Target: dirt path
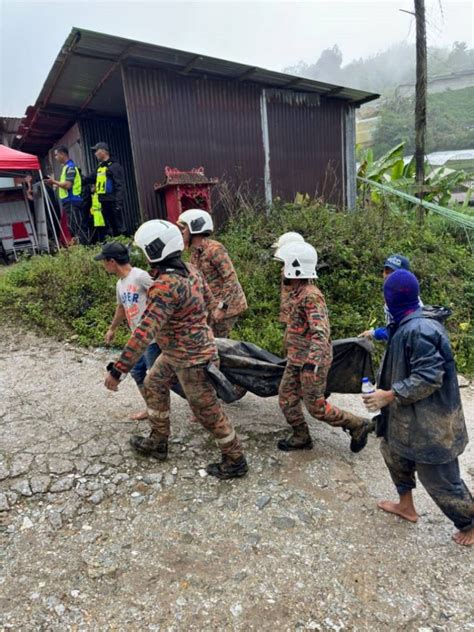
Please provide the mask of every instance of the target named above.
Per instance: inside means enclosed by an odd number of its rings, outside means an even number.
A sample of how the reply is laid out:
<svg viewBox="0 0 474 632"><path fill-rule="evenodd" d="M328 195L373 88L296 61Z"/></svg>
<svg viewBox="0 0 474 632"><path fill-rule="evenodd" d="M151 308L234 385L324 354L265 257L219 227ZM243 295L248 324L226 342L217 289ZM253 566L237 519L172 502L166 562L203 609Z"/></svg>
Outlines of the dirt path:
<svg viewBox="0 0 474 632"><path fill-rule="evenodd" d="M450 542L452 527L421 489L416 492L416 502L422 518L415 526L376 510L376 498L394 496L375 438L361 455L351 455L346 434L313 422L315 450L304 454L281 454L274 444L287 431L275 399L263 400L250 396L227 408L244 440L252 472L244 480L222 483L201 475L201 468L218 453L202 429L190 422L186 402L174 397L172 423L174 431L171 458L164 466L135 456L128 447L128 435L137 426L126 418L141 402L129 378L115 395L102 388L103 367L110 358L102 352L87 352L27 334L4 332L0 357L0 515L2 520L0 570L0 630L33 630L151 630L324 630L429 631L474 629L472 589L474 553ZM471 445L461 460L466 483L474 489L474 451ZM462 389L471 434L474 426L474 388ZM338 397L333 400L362 412L359 397Z"/></svg>

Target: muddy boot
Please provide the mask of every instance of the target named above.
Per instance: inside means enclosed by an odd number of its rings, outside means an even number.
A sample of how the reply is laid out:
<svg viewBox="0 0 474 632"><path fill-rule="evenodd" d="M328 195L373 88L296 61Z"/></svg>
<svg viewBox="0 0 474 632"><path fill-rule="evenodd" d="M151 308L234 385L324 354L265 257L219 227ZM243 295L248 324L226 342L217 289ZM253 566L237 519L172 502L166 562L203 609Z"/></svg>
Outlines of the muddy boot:
<svg viewBox="0 0 474 632"><path fill-rule="evenodd" d="M282 451L305 450L309 450L313 448L313 444L307 424L305 423L293 427L293 433L290 437L278 441L277 446Z"/></svg>
<svg viewBox="0 0 474 632"><path fill-rule="evenodd" d="M223 455L220 463L212 463L207 466L206 469L207 474L222 480L243 477L248 471L248 465L244 456L242 456L236 461L232 460L227 456Z"/></svg>
<svg viewBox="0 0 474 632"><path fill-rule="evenodd" d="M370 420L363 420L362 424L360 424L357 428L353 429L345 429L350 433L351 439L350 445L350 449L353 453L357 453L363 450L366 445L368 440L368 436L371 431L371 427Z"/></svg>
<svg viewBox="0 0 474 632"><path fill-rule="evenodd" d="M168 442L167 438L157 436L152 430L149 437L145 437L138 435L133 435L130 439L130 445L138 452L144 455L149 456L161 461L166 461L168 454Z"/></svg>

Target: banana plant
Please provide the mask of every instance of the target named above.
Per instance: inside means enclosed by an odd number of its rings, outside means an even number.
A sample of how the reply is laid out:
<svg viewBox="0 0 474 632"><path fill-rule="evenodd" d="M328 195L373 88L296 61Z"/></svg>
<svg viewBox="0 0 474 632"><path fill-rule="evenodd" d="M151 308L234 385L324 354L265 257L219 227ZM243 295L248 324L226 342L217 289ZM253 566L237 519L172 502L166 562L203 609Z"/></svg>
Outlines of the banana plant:
<svg viewBox="0 0 474 632"><path fill-rule="evenodd" d="M388 185L392 188L401 190L412 194L416 192L416 172L414 155L407 163L403 159L404 143L400 143L393 148L378 160L374 160L373 151L369 149L363 152L357 147L357 154L359 161L358 176L376 182ZM438 203L442 206L448 206L451 200L452 192L469 180L469 175L464 171L457 171L445 167L433 168L426 161L425 166L425 173L424 200ZM369 194L369 200L375 203L382 202L384 194L375 189L369 190L366 184L358 181L359 194L366 199ZM468 200L471 194L469 189L468 194Z"/></svg>

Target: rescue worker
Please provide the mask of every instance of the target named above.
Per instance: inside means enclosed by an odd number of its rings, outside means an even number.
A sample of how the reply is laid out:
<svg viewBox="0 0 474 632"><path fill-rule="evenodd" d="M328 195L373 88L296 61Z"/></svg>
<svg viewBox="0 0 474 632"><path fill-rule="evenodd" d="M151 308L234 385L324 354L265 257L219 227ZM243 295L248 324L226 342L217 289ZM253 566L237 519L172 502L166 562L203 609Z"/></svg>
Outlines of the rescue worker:
<svg viewBox="0 0 474 632"><path fill-rule="evenodd" d="M75 241L84 244L88 244L88 227L87 222L83 208L82 189L82 180L79 168L69 156L69 151L67 147L63 145L59 145L54 150L54 158L62 167L59 181L50 176L45 179L45 184L51 186L57 186L61 209L66 215L68 228L71 236Z"/></svg>
<svg viewBox="0 0 474 632"><path fill-rule="evenodd" d="M94 173L90 174L84 178L84 184L94 184L98 198L108 234L112 236L117 236L126 232L123 220L123 205L125 184L123 170L121 165L111 157L108 144L104 142L99 142L92 148L99 163Z"/></svg>
<svg viewBox="0 0 474 632"><path fill-rule="evenodd" d="M149 437L132 436L130 441L133 448L143 454L162 460L167 459L170 430L170 389L177 379L196 418L215 438L222 455L221 462L207 465L207 473L221 479L226 479L244 476L249 471L241 444L217 396L206 369L208 364L218 362L217 349L212 331L207 321L208 305L213 299L204 277L193 265L184 263L181 257L184 247L183 238L178 227L164 220L151 220L140 226L135 235L135 242L144 252L153 269L151 273L154 283L149 290L147 305L140 323L130 338L117 362L109 365L105 385L110 390L117 390L121 376L129 372L143 353L151 340L156 340L162 352L145 379L145 396L151 430Z"/></svg>
<svg viewBox="0 0 474 632"><path fill-rule="evenodd" d="M178 219L178 225L182 233L185 247L191 250L191 263L199 269L204 276L214 298L214 302L211 306L210 323L216 337L227 338L239 317L248 307L244 292L240 284L232 262L224 246L219 242L208 238L213 231L213 219L208 212L198 209L191 209L182 213Z"/></svg>
<svg viewBox="0 0 474 632"><path fill-rule="evenodd" d="M106 271L118 277L116 285L116 307L114 317L105 335L105 343L109 345L113 342L118 327L126 321L132 333L139 324L147 303L147 293L153 281L148 272L136 267L132 267L128 248L123 244L111 241L103 245L101 253L93 257L97 261L101 261ZM147 372L153 365L160 352L159 346L152 341L130 372L141 394L144 398L144 382ZM146 410L131 414L130 419L138 421L148 418Z"/></svg>
<svg viewBox="0 0 474 632"><path fill-rule="evenodd" d="M400 270L388 276L384 284L384 296L392 318L389 328L389 340L381 371L378 391L362 396L369 411L381 410L381 419L377 427L377 434L383 437L381 451L399 495L399 503L386 500L377 503L380 509L415 523L418 519L411 492L416 486L415 473L433 500L459 530L452 536L456 543L467 546L474 545L474 500L460 476L458 457L464 450L468 441L455 364L448 337L442 324L432 318L425 318L419 304L419 286L417 278L410 271Z"/></svg>
<svg viewBox="0 0 474 632"><path fill-rule="evenodd" d="M366 445L369 429L368 421L331 404L325 398L326 382L332 359L332 348L328 315L325 299L319 288L310 281L316 280L317 252L311 245L305 242L290 242L278 249L273 257L284 264L283 271L286 285L290 287L290 297L291 305L286 332L287 350L287 363L279 389L279 404L286 419L293 431L291 436L278 442L278 449L285 451L311 449L313 445L308 425L305 420L302 402L313 417L349 432L351 437L350 448L353 452L360 452Z"/></svg>
<svg viewBox="0 0 474 632"><path fill-rule="evenodd" d="M290 297L291 287L285 283L284 272L282 268L280 301L280 313L279 322L285 326L289 323L289 318L291 303ZM272 244L271 249L275 252L283 246L289 243L296 242L302 243L305 241L303 236L296 232L291 231L283 234ZM284 343L285 351L286 349L286 339Z"/></svg>

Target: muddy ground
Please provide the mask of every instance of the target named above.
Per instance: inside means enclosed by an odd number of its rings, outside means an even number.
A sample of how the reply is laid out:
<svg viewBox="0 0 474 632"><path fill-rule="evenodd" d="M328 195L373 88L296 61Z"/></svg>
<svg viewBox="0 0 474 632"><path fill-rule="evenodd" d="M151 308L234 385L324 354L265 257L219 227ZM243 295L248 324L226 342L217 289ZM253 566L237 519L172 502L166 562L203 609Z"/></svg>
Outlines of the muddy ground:
<svg viewBox="0 0 474 632"><path fill-rule="evenodd" d="M251 471L246 479L222 483L206 476L202 469L218 452L201 427L192 423L185 401L173 397L173 440L170 460L164 465L136 456L127 445L130 432L147 427L126 419L141 403L132 380L125 380L118 394L107 393L102 385L104 367L111 355L104 351L86 351L11 329L3 332L0 359L0 507L1 511L0 630L167 630L337 630L417 631L474 629L473 552L451 542L452 526L420 488L415 495L421 519L416 526L377 510L376 499L393 496L393 489L373 437L363 454L351 455L346 434L312 421L315 450L301 454L278 453L274 443L287 431L275 399L263 400L249 395L227 409L244 440ZM474 450L471 445L462 458L463 475L469 487L474 488ZM472 435L474 423L474 388L463 388L464 403ZM362 412L360 396L335 396L333 401Z"/></svg>

